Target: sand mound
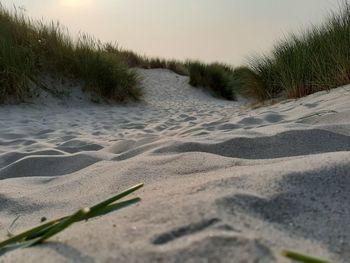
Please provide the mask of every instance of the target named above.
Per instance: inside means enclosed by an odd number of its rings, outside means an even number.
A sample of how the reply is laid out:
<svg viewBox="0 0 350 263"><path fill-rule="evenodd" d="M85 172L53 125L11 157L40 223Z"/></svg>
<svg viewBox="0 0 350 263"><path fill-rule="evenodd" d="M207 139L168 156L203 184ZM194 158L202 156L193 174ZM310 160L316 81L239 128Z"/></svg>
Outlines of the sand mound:
<svg viewBox="0 0 350 263"><path fill-rule="evenodd" d="M0 111L0 237L5 238L8 226L19 215L14 232L40 223L41 216L51 218L67 214L78 208L92 204L136 183L145 182L145 187L137 193L144 200L135 206L86 222L77 224L40 246L8 253L0 257L0 262L262 262L290 262L280 256L280 250L288 248L338 262L347 262L350 257L350 209L349 205L350 195L350 87L343 87L327 92L322 92L297 100L286 101L270 106L252 110L240 102L229 102L214 98L202 91L189 86L187 77L180 76L166 70L139 70L145 92L144 101L138 105L123 106L99 105L83 99L77 103L77 98L50 104L44 103L2 106Z"/></svg>

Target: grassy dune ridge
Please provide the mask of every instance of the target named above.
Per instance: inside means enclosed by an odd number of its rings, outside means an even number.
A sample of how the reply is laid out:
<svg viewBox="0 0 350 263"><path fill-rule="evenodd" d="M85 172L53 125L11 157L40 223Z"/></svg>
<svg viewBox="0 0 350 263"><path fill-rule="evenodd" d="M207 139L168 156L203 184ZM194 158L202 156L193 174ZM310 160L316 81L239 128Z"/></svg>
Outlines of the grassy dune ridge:
<svg viewBox="0 0 350 263"><path fill-rule="evenodd" d="M9 98L19 101L32 95L30 88L33 84L39 85L42 75L48 75L59 79L63 77L73 80L77 80L83 83L83 88L89 90L102 97L116 101L123 101L133 99L138 99L141 93L137 85L137 77L119 57L106 51L103 45L98 41L86 35L81 35L77 41L73 41L66 30L58 23L47 24L40 21L31 20L22 13L16 10L12 12L0 5L0 103Z"/></svg>
<svg viewBox="0 0 350 263"><path fill-rule="evenodd" d="M282 95L289 98L299 98L319 91L332 89L350 83L350 5L348 1L344 1L341 5L339 12L332 12L324 24L317 26L315 25L297 35L291 34L277 44L272 51L272 55L267 56L255 57L250 63L248 67L242 67L235 70L234 75L237 90L260 101L273 98Z"/></svg>

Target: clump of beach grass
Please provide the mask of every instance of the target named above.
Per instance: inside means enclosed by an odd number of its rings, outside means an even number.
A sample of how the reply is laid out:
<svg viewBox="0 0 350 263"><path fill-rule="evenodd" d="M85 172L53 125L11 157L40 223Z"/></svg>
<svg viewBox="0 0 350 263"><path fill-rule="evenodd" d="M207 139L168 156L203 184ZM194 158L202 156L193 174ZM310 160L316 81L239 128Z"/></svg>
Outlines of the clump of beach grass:
<svg viewBox="0 0 350 263"><path fill-rule="evenodd" d="M41 225L28 230L16 235L11 236L9 239L0 242L0 255L16 249L30 247L41 243L64 230L75 223L93 218L99 216L127 207L140 201L140 198L134 198L124 201L116 202L143 187L143 184L138 184L110 198L91 207L80 209L71 215L50 221Z"/></svg>
<svg viewBox="0 0 350 263"><path fill-rule="evenodd" d="M230 66L222 64L217 63L209 64L205 64L198 61L189 61L188 64L190 81L190 85L197 87L200 87L208 89L214 93L214 95L230 100L236 100L235 88L235 84L233 81L233 70Z"/></svg>
<svg viewBox="0 0 350 263"><path fill-rule="evenodd" d="M101 97L115 101L137 100L141 96L136 74L130 70L126 63L113 53L106 52L102 43L95 39L84 34L80 35L77 41L73 41L67 30L58 23L47 23L30 19L23 12L16 10L10 11L0 4L0 102L4 102L9 99L19 101L31 96L31 85L40 83L41 76L46 75L59 79L65 78L82 82L84 90L88 90Z"/></svg>
<svg viewBox="0 0 350 263"><path fill-rule="evenodd" d="M319 26L314 25L309 29L297 34L291 34L277 44L270 54L253 58L250 62L248 67L244 69L240 69L236 71L236 78L238 78L238 88L244 92L259 100L271 99L278 96L283 95L289 98L299 98L323 90L329 90L350 83L350 4L345 0L339 11L331 13L325 23Z"/></svg>

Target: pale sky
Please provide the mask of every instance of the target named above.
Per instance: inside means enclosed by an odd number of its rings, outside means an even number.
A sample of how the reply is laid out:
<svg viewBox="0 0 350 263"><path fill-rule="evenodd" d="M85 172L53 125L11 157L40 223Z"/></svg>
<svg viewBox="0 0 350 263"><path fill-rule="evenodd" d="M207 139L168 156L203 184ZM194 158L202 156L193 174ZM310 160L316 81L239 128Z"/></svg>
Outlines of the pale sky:
<svg viewBox="0 0 350 263"><path fill-rule="evenodd" d="M198 59L208 62L218 61L236 65L246 62L248 57L260 52L266 52L288 32L295 32L312 24L320 24L331 9L337 9L339 5L339 0L8 0L2 1L6 6L14 4L25 8L28 15L47 20L59 20L63 25L67 26L73 35L80 31L94 36L105 42L116 42L121 46L149 56L155 56L180 59Z"/></svg>

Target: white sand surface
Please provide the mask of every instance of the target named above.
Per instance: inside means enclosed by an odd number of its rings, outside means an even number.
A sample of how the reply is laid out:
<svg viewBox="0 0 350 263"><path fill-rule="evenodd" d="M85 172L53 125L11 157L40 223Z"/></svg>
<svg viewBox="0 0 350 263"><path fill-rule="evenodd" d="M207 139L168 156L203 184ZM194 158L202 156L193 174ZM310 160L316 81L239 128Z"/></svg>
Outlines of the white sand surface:
<svg viewBox="0 0 350 263"><path fill-rule="evenodd" d="M85 222L76 224L40 246L11 252L0 257L0 262L234 262L292 262L280 256L280 250L288 248L337 262L349 262L350 254L350 87L343 87L327 92L322 92L297 100L291 100L253 110L239 102L228 102L214 98L200 90L189 86L187 77L179 76L168 70L140 70L146 95L143 103L129 106L114 106L90 103L77 95L72 99L56 103L52 100L44 100L40 103L2 106L0 110L0 239L5 238L9 225L20 214L12 232L17 232L40 223L42 217L55 218L96 203L137 183L144 182L146 186L135 194L143 199L137 205Z"/></svg>

